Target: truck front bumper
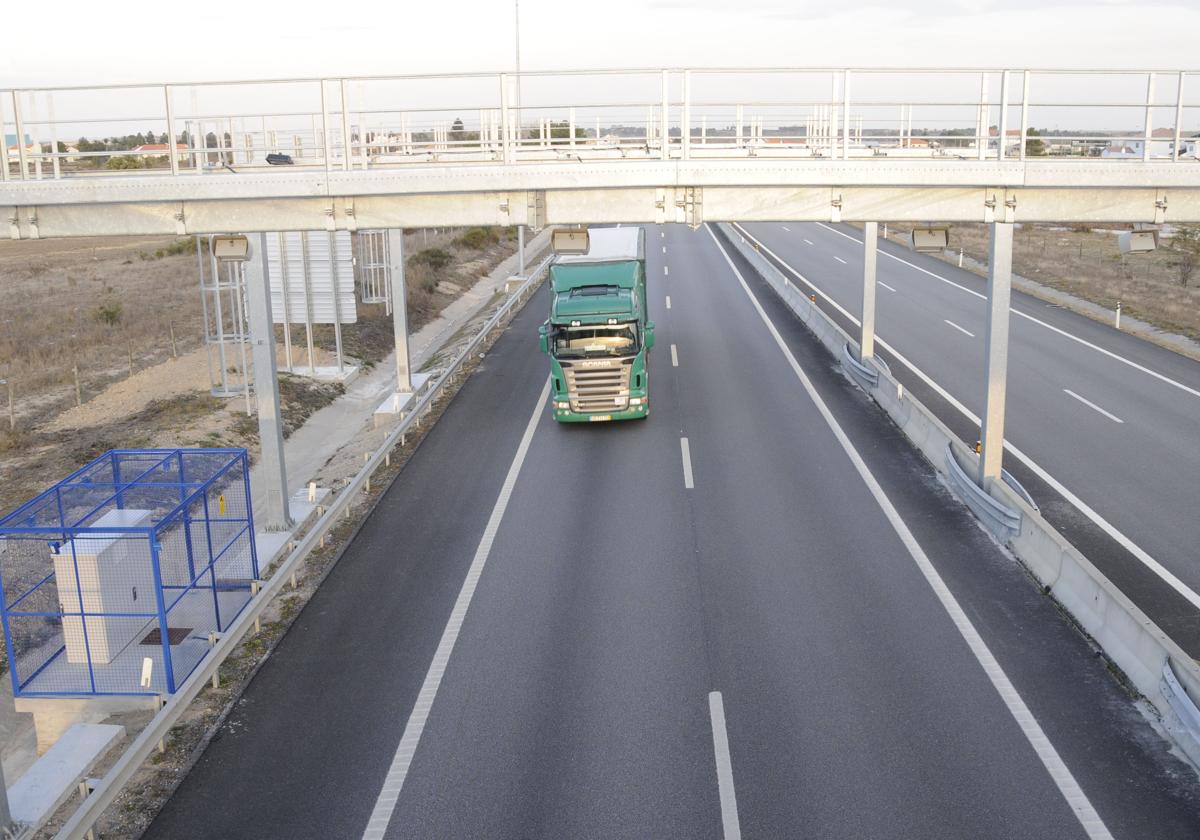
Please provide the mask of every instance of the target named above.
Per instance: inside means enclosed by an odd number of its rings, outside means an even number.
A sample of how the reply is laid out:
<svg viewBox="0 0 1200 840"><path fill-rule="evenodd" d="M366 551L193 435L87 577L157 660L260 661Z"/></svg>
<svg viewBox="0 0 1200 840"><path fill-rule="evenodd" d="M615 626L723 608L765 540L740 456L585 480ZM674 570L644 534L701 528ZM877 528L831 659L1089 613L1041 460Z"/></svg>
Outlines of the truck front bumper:
<svg viewBox="0 0 1200 840"><path fill-rule="evenodd" d="M582 423L615 421L645 418L648 414L648 403L644 401L642 405L632 406L624 410L607 413L580 413L567 409L553 408L552 412L555 420L564 423Z"/></svg>

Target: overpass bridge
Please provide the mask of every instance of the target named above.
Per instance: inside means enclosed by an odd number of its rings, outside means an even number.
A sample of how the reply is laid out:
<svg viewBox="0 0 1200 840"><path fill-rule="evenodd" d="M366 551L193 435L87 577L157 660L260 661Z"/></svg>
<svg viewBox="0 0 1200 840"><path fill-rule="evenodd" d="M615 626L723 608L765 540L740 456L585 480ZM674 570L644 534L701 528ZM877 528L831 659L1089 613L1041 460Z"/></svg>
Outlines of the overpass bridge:
<svg viewBox="0 0 1200 840"><path fill-rule="evenodd" d="M626 222L938 220L948 222L1030 221L1156 223L1200 220L1200 167L1195 136L1200 130L1200 71L897 70L839 69L685 69L270 80L0 91L0 126L27 141L3 150L0 208L13 238L129 233L200 234L234 230L345 229L474 224L526 225ZM108 136L145 128L176 141L117 151L66 149L63 140L90 134ZM267 155L286 155L289 164L270 165Z"/></svg>

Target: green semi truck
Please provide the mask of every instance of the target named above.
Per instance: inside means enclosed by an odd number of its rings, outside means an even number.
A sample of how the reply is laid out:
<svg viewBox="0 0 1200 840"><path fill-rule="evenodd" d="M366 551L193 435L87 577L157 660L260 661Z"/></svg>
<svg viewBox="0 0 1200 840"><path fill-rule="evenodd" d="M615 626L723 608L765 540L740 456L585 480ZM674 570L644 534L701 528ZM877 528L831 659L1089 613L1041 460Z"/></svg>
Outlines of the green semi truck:
<svg viewBox="0 0 1200 840"><path fill-rule="evenodd" d="M550 268L552 299L550 318L539 328L541 350L551 358L553 417L560 422L592 422L644 418L649 414L647 356L654 343L654 326L647 314L644 230L639 227L589 229L581 241L586 242L586 252L558 255Z"/></svg>

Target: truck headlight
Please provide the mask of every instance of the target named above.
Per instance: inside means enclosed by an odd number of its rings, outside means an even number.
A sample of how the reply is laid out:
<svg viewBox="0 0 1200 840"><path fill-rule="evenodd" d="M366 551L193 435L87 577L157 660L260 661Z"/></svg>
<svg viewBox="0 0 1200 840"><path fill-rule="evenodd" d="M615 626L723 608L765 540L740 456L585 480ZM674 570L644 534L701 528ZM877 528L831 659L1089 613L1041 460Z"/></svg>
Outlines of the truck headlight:
<svg viewBox="0 0 1200 840"><path fill-rule="evenodd" d="M632 406L639 406L643 404L645 398L638 397L634 397L629 400L629 404Z"/></svg>
<svg viewBox="0 0 1200 840"><path fill-rule="evenodd" d="M569 409L570 405L569 401L556 401L554 406L558 409Z"/></svg>

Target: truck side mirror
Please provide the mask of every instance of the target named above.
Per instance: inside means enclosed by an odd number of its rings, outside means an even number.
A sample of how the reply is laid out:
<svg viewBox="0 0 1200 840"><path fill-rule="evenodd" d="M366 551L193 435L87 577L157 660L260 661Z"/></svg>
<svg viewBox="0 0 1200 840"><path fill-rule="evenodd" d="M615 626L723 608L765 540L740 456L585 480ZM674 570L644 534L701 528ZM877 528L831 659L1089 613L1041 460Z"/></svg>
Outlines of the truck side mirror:
<svg viewBox="0 0 1200 840"><path fill-rule="evenodd" d="M545 324L540 325L538 330L539 334L539 348L541 352L549 354L549 348L548 325L544 323Z"/></svg>
<svg viewBox="0 0 1200 840"><path fill-rule="evenodd" d="M645 329L645 346L648 351L654 347L654 336L655 324L651 321L647 321Z"/></svg>

